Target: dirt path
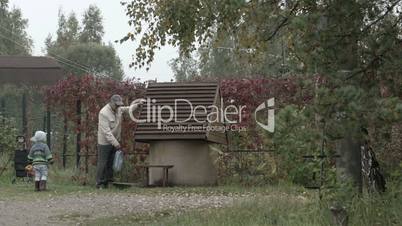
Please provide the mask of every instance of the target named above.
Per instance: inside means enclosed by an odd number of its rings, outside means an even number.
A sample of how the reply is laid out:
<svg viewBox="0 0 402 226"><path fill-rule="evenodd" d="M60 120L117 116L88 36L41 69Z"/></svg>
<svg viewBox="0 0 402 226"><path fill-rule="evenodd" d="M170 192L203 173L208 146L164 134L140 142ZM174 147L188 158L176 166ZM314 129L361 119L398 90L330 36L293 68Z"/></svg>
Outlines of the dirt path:
<svg viewBox="0 0 402 226"><path fill-rule="evenodd" d="M232 204L234 200L241 199L241 197L236 197L221 195L176 194L139 195L128 193L82 193L73 195L57 196L53 197L49 195L46 199L25 201L0 201L0 225L78 225L84 221L91 220L102 217L120 216L129 214L155 212L166 210L173 210L178 211L197 208L213 208L225 206Z"/></svg>

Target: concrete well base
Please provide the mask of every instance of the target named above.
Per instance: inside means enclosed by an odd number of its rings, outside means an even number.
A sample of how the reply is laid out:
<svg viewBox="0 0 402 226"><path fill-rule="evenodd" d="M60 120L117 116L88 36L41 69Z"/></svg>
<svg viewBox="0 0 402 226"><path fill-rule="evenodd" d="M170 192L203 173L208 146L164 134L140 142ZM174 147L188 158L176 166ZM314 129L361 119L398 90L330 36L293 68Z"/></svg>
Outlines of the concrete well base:
<svg viewBox="0 0 402 226"><path fill-rule="evenodd" d="M174 167L169 170L169 185L214 185L217 181L217 173L213 164L214 158L212 157L208 142L202 141L155 141L150 144L149 165L174 165ZM149 172L149 185L160 185L162 181L162 175L163 177L162 169L158 168L151 168Z"/></svg>

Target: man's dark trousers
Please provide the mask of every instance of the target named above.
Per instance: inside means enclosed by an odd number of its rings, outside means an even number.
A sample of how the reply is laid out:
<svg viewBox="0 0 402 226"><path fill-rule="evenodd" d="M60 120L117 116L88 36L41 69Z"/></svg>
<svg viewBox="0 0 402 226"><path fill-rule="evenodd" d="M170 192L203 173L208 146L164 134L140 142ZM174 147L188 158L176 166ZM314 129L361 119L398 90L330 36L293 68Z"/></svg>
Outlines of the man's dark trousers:
<svg viewBox="0 0 402 226"><path fill-rule="evenodd" d="M113 163L116 150L114 146L112 145L98 145L98 153L97 166L96 181L97 185L103 185L107 186L108 182L113 180Z"/></svg>

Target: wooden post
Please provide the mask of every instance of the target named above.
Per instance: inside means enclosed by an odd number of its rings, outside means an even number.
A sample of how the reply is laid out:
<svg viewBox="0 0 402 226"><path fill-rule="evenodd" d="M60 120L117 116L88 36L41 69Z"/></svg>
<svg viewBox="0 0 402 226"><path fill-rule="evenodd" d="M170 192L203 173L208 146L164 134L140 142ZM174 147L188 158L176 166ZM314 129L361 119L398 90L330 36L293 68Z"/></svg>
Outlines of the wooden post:
<svg viewBox="0 0 402 226"><path fill-rule="evenodd" d="M320 165L320 177L319 194L319 198L321 201L322 197L322 193L321 190L324 184L324 165L325 157L324 159L325 151L325 143L326 125L325 121L323 121L322 126L322 135L320 155L324 158L321 158Z"/></svg>
<svg viewBox="0 0 402 226"><path fill-rule="evenodd" d="M80 159L81 137L81 102L79 99L77 102L76 108L77 106L77 123L78 131L76 135L76 168L79 168L80 164Z"/></svg>
<svg viewBox="0 0 402 226"><path fill-rule="evenodd" d="M47 107L46 118L46 126L47 140L47 144L50 149L51 147L51 116L50 107Z"/></svg>
<svg viewBox="0 0 402 226"><path fill-rule="evenodd" d="M22 96L22 133L26 140L27 140L29 136L28 136L27 113L27 96L25 92L24 92Z"/></svg>
<svg viewBox="0 0 402 226"><path fill-rule="evenodd" d="M44 112L43 117L42 131L46 131L46 112Z"/></svg>
<svg viewBox="0 0 402 226"><path fill-rule="evenodd" d="M66 166L66 160L67 144L67 134L68 130L67 119L66 115L64 115L64 123L63 140L63 152L62 161L63 167L65 170Z"/></svg>
<svg viewBox="0 0 402 226"><path fill-rule="evenodd" d="M3 126L5 123L6 111L6 107L5 98L3 98L5 97L1 98L1 106L0 104L1 110L1 116L3 116L2 121Z"/></svg>
<svg viewBox="0 0 402 226"><path fill-rule="evenodd" d="M88 151L89 151L87 146L86 148L85 163L85 172L87 175L89 171L88 160L89 156Z"/></svg>
<svg viewBox="0 0 402 226"><path fill-rule="evenodd" d="M85 163L85 173L88 174L88 164L89 152L88 154L89 150L88 144L87 142L86 148ZM89 120L89 115L90 114L86 113L86 122L85 120L86 125L88 124ZM87 141L89 136L88 135L88 131L86 131L85 136L85 140Z"/></svg>

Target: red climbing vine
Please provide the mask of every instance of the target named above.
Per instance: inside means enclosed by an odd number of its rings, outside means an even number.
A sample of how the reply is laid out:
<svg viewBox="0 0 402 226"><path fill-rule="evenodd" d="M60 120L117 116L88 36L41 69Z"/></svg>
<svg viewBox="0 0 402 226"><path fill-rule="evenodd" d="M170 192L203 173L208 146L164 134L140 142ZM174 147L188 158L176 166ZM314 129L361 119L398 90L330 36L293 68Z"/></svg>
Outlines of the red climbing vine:
<svg viewBox="0 0 402 226"><path fill-rule="evenodd" d="M48 106L59 115L68 121L75 133L81 132L82 136L80 144L84 153L87 151L92 154L95 152L96 148L97 123L99 110L106 104L112 94L118 94L122 96L127 105L136 98L143 97L145 89L145 85L137 80L133 80L119 81L87 75L82 77L72 76L60 81L55 85L45 90L45 99ZM275 107L278 108L284 105L291 104L299 104L308 101L311 97L310 92L304 93L296 79L287 79L234 79L224 80L220 82L220 88L225 104L244 105L248 107L242 113L242 126L255 128L255 122L252 118L254 109L264 101L275 96ZM127 150L132 150L133 130L135 123L127 118L122 131L122 146ZM261 142L259 134L253 131L252 135L255 139L251 144L250 148L256 148ZM77 113L77 104L79 101L81 108L81 115Z"/></svg>
<svg viewBox="0 0 402 226"><path fill-rule="evenodd" d="M243 140L248 140L247 148L256 149L262 144L262 140L261 133L255 130L256 126L253 114L258 105L271 98L275 98L275 109L279 109L287 104L303 105L312 99L312 92L303 88L299 81L300 81L297 77L290 78L272 79L230 79L221 81L220 86L221 93L226 105L231 104L247 106L242 113L241 125L247 128L248 133L243 134L249 137Z"/></svg>
<svg viewBox="0 0 402 226"><path fill-rule="evenodd" d="M122 82L110 79L96 77L89 75L80 77L72 76L60 81L53 86L46 88L45 93L45 101L48 107L59 116L65 119L69 124L74 133L82 133L80 144L81 153L93 155L96 150L97 140L97 133L98 113L103 106L108 102L111 95L118 94L122 96L127 105L133 100L143 96L144 90L144 85L136 80L127 80ZM132 149L131 145L133 140L132 133L135 123L126 118L124 119L128 122L123 124L122 137L122 146L127 150ZM80 106L80 111L77 107Z"/></svg>

